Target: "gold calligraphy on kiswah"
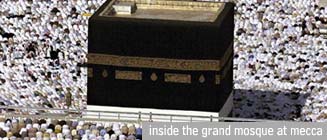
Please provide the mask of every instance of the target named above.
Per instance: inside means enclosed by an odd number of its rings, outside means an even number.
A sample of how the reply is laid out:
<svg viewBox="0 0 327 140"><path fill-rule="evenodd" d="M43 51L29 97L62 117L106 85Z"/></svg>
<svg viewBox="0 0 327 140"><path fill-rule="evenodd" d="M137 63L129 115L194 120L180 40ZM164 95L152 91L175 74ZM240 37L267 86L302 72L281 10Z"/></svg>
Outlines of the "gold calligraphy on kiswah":
<svg viewBox="0 0 327 140"><path fill-rule="evenodd" d="M124 71L116 70L115 73L115 79L126 80L142 80L142 72L136 71Z"/></svg>
<svg viewBox="0 0 327 140"><path fill-rule="evenodd" d="M165 73L164 76L165 82L180 83L185 83L190 84L191 82L191 75L187 74L177 74L169 73Z"/></svg>
<svg viewBox="0 0 327 140"><path fill-rule="evenodd" d="M145 57L141 57L121 56L117 55L97 54L91 53L89 54L88 55L88 63L91 64L106 65L124 67L145 68L163 69L172 70L196 71L218 71L221 69L219 60L191 60L177 59L155 58Z"/></svg>
<svg viewBox="0 0 327 140"><path fill-rule="evenodd" d="M165 73L164 76L164 82L171 83L180 83L191 84L192 82L192 75L190 74L169 73ZM140 71L129 71L115 70L115 79L120 80L142 80L143 73ZM221 76L219 75L215 75L215 83L213 84L219 85L221 80ZM89 68L88 71L88 77L91 78L93 77L93 68ZM151 77L150 77L152 81L157 81L158 77L155 73L152 73ZM201 75L198 82L200 83L204 83L206 78L205 77L204 75ZM105 76L102 72L102 77L105 78L109 75L108 74L106 70L102 71L106 73Z"/></svg>

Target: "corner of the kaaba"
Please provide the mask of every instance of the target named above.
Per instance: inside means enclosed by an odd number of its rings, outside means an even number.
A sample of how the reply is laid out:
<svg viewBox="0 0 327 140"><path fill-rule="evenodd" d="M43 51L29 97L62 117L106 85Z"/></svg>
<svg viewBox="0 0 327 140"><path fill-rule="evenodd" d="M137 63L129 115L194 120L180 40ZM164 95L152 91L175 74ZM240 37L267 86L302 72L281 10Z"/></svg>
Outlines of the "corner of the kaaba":
<svg viewBox="0 0 327 140"><path fill-rule="evenodd" d="M174 20L139 18L133 18L128 15L123 15L122 17L102 15L113 3L113 1L107 0L89 20L88 53L88 78L87 105L142 108L213 112L215 113L224 112L222 116L228 116L231 110L233 99L233 59L234 3L224 3L222 8L215 20L206 22L199 21Z"/></svg>

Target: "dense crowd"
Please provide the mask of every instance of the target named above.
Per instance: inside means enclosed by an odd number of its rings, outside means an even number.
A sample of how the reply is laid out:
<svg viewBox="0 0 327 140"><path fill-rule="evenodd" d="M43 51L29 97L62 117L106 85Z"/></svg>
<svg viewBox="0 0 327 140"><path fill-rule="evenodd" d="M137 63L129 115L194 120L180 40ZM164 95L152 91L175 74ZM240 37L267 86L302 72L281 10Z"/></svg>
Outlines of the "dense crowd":
<svg viewBox="0 0 327 140"><path fill-rule="evenodd" d="M236 0L235 27L235 42L234 77L236 90L235 95L235 107L233 114L238 117L283 119L297 119L315 121L327 119L327 110L326 106L327 94L327 42L319 33L319 26L327 23L327 8L322 8L317 5L317 0ZM105 0L72 0L68 1L60 0L0 0L0 49L0 105L9 105L37 107L62 108L66 107L64 98L66 93L71 93L73 101L72 108L85 108L86 100L86 69L79 66L86 61L87 45L87 29L88 13L93 13Z"/></svg>
<svg viewBox="0 0 327 140"><path fill-rule="evenodd" d="M0 5L0 42L0 104L3 105L56 108L67 108L65 101L65 93L72 93L73 104L72 109L84 109L86 102L86 83L87 79L86 74L86 69L79 66L86 61L87 47L87 31L88 17L82 15L94 12L103 2L103 0L73 0L69 1L57 0L1 0Z"/></svg>
<svg viewBox="0 0 327 140"><path fill-rule="evenodd" d="M142 129L139 124L135 124L131 123L127 124L121 123L111 123L93 122L75 121L71 121L48 119L35 119L33 120L29 118L23 119L8 119L0 118L0 139L3 140L142 140Z"/></svg>
<svg viewBox="0 0 327 140"><path fill-rule="evenodd" d="M236 7L235 22L235 48L234 71L235 88L240 90L236 90L234 115L242 117L259 118L286 119L298 119L312 121L322 121L327 119L326 111L327 91L327 41L319 32L319 27L323 24L327 24L327 8L320 7L316 0L238 0Z"/></svg>

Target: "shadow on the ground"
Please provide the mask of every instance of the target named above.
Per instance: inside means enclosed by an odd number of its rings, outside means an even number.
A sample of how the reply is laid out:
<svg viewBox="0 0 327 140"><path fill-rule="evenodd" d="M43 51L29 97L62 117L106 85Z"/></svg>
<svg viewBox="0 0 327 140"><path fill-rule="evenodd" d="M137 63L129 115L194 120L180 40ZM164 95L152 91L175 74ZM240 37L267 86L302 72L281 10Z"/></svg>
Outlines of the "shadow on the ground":
<svg viewBox="0 0 327 140"><path fill-rule="evenodd" d="M305 104L306 100L310 94L303 94L291 92L274 92L270 91L248 90L244 90L236 89L234 97L234 108L232 114L233 117L249 118L258 119L284 120L292 120L301 118L301 113L302 109Z"/></svg>

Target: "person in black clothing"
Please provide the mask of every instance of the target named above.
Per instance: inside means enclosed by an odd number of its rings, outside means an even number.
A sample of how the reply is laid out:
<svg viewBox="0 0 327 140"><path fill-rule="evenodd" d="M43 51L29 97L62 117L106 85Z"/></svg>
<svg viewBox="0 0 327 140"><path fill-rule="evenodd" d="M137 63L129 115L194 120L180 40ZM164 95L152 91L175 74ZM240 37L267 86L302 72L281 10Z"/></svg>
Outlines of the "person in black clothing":
<svg viewBox="0 0 327 140"><path fill-rule="evenodd" d="M4 31L4 29L0 27L0 35L4 38L11 38L15 36L16 35L12 33L8 33Z"/></svg>
<svg viewBox="0 0 327 140"><path fill-rule="evenodd" d="M58 55L60 51L59 49L54 50L52 46L51 45L50 58L50 59L55 60L59 58Z"/></svg>
<svg viewBox="0 0 327 140"><path fill-rule="evenodd" d="M26 51L28 55L27 57L30 58L35 57L36 53L36 48L35 50L37 43L35 42L33 42L27 45L29 46L26 47Z"/></svg>
<svg viewBox="0 0 327 140"><path fill-rule="evenodd" d="M0 129L0 137L2 138L7 136L7 132L5 131L1 128Z"/></svg>
<svg viewBox="0 0 327 140"><path fill-rule="evenodd" d="M302 23L301 28L302 26L302 36L304 36L307 32L306 33L307 25L306 27L306 22L305 19Z"/></svg>
<svg viewBox="0 0 327 140"><path fill-rule="evenodd" d="M67 92L65 96L66 100L66 105L68 110L71 106L72 104L72 98L71 89L69 88L67 88Z"/></svg>
<svg viewBox="0 0 327 140"><path fill-rule="evenodd" d="M3 35L5 33L4 29L0 27L0 35Z"/></svg>
<svg viewBox="0 0 327 140"><path fill-rule="evenodd" d="M110 138L112 134L116 134L115 133L112 129L112 126L105 129L107 129L107 133L109 134Z"/></svg>
<svg viewBox="0 0 327 140"><path fill-rule="evenodd" d="M57 15L55 14L60 13L60 10L59 9L55 7L56 8L54 8L50 11L52 15Z"/></svg>

